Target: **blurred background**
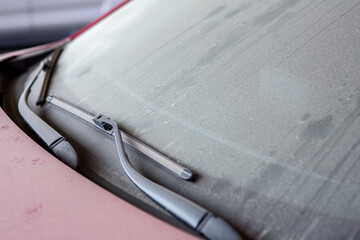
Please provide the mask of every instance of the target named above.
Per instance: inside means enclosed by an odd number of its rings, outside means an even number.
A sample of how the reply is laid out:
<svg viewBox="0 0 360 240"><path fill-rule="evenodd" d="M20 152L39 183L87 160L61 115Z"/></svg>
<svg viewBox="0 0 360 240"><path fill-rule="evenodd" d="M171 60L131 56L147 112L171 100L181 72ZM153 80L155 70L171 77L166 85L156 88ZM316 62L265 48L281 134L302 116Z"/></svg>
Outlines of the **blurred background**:
<svg viewBox="0 0 360 240"><path fill-rule="evenodd" d="M124 0L0 0L0 52L10 50L28 47L58 40L67 36L78 30L108 11Z"/></svg>

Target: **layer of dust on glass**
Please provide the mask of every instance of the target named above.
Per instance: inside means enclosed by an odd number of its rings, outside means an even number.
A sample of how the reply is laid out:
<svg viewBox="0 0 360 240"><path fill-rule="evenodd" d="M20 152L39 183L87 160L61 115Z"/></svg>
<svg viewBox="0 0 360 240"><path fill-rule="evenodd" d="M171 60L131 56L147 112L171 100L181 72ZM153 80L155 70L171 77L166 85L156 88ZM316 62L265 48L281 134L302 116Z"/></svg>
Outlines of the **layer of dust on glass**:
<svg viewBox="0 0 360 240"><path fill-rule="evenodd" d="M61 97L92 113L100 112L117 121L121 127L148 144L190 167L196 172L260 194L272 199L278 199L298 207L312 209L328 215L356 221L360 221L360 147L360 78L360 33L359 29L360 15L359 1L316 1L312 0L294 1L283 0L259 1L217 1L213 0L189 1L164 1L149 0L132 2L68 45L61 56L52 84L52 92Z"/></svg>

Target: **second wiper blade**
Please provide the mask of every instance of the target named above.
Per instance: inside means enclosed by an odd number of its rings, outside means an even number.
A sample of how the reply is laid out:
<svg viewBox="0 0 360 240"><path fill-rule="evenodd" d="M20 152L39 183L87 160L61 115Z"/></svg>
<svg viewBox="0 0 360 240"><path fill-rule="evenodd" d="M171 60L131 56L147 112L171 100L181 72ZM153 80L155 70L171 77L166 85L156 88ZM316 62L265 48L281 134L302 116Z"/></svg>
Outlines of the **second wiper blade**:
<svg viewBox="0 0 360 240"><path fill-rule="evenodd" d="M38 99L36 103L36 105L43 105L45 102L47 93L48 85L53 73L58 59L63 49L63 46L58 46L54 51L50 59L48 59L45 63L43 67L43 69L45 72L45 76L43 82Z"/></svg>

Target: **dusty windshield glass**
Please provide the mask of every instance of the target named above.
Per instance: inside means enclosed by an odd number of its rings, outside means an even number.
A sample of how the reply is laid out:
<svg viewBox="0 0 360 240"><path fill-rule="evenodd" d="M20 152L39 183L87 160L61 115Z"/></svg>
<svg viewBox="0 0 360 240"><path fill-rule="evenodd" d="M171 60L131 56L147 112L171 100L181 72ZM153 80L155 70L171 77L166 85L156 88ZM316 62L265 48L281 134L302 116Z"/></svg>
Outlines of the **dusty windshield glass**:
<svg viewBox="0 0 360 240"><path fill-rule="evenodd" d="M359 1L315 1L311 0L295 1L275 0L263 2L259 1L133 1L81 36L67 46L58 62L58 68L52 80L51 91L58 96L69 101L86 110L95 113L102 112L118 122L120 126L143 141L191 168L200 175L220 180L228 185L243 188L271 199L276 199L301 209L311 209L318 212L352 221L360 221L359 137L360 133L360 80L359 30L357 26L360 14Z"/></svg>

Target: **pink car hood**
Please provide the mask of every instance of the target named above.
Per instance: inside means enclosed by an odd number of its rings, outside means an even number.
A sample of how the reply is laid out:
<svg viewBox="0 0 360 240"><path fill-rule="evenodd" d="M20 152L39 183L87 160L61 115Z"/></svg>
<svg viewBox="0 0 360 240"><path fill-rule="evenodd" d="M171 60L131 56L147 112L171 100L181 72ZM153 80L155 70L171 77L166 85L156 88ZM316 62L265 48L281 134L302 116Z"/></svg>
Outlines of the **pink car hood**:
<svg viewBox="0 0 360 240"><path fill-rule="evenodd" d="M103 189L71 169L45 151L19 129L0 108L0 235L0 239L92 239L194 239L196 238L171 226L134 207Z"/></svg>

